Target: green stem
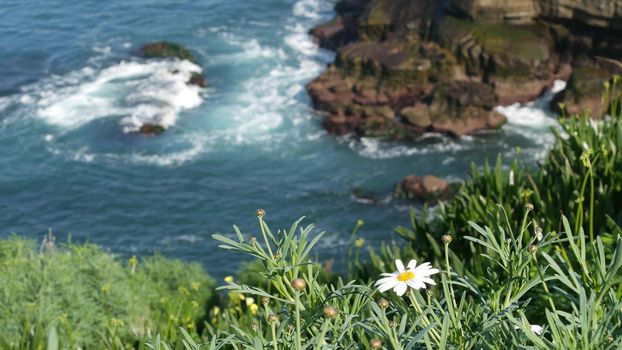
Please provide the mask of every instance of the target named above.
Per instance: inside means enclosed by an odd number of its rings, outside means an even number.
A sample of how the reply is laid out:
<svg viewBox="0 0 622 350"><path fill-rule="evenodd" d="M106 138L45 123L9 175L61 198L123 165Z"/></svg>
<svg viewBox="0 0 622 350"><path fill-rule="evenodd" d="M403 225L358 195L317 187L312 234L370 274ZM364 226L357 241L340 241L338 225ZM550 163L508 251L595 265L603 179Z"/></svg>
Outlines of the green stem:
<svg viewBox="0 0 622 350"><path fill-rule="evenodd" d="M449 254L448 245L450 244L445 243L445 256L446 270L448 282L449 289L450 291L450 300L452 308L452 314L455 312L453 312L457 307L455 300L455 295L451 281L451 270L449 262ZM454 316L456 315L451 315Z"/></svg>
<svg viewBox="0 0 622 350"><path fill-rule="evenodd" d="M401 350L403 349L399 341L399 339L396 328L390 327L391 329L391 335L393 346L395 350Z"/></svg>
<svg viewBox="0 0 622 350"><path fill-rule="evenodd" d="M296 329L296 350L302 350L301 341L301 336L300 315L300 293L299 291L295 291L295 307Z"/></svg>
<svg viewBox="0 0 622 350"><path fill-rule="evenodd" d="M552 296L544 279L539 263L538 263L536 254L534 252L533 256L535 263L537 272L539 277L541 281L546 294L550 305L552 309L552 311L556 312L557 311L553 302Z"/></svg>
<svg viewBox="0 0 622 350"><path fill-rule="evenodd" d="M589 223L589 227L590 241L593 242L594 240L594 180L593 171L591 167L589 172L590 182L590 204Z"/></svg>
<svg viewBox="0 0 622 350"><path fill-rule="evenodd" d="M316 348L316 349L321 350L325 342L325 337L329 327L331 323L329 319L325 320L321 327L320 334L317 341Z"/></svg>
<svg viewBox="0 0 622 350"><path fill-rule="evenodd" d="M427 315L425 315L423 310L419 304L415 296L413 291L411 290L408 294L412 304L416 311L421 315L423 324L424 327L428 327L431 323L432 322L428 319ZM431 327L430 332L435 340L440 341L440 337L436 329L432 328Z"/></svg>
<svg viewBox="0 0 622 350"><path fill-rule="evenodd" d="M271 258L274 259L274 257L273 253L271 249L271 246L268 240L267 235L265 231L263 218L259 218L261 231L269 253Z"/></svg>
<svg viewBox="0 0 622 350"><path fill-rule="evenodd" d="M272 321L274 322L271 322L271 329L273 344L273 348L274 350L278 350L276 334L276 322Z"/></svg>

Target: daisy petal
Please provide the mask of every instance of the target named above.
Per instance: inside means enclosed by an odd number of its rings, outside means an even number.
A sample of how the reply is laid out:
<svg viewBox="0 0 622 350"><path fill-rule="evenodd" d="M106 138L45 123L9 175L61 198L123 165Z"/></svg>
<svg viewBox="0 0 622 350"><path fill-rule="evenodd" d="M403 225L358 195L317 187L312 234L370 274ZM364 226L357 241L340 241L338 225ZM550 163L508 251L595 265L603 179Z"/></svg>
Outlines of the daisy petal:
<svg viewBox="0 0 622 350"><path fill-rule="evenodd" d="M382 284L378 286L378 290L383 293L395 287L398 283L399 282L395 279L390 279L392 280L387 281Z"/></svg>
<svg viewBox="0 0 622 350"><path fill-rule="evenodd" d="M395 293L399 296L403 296L405 293L407 289L407 284L403 282L398 282L394 289Z"/></svg>
<svg viewBox="0 0 622 350"><path fill-rule="evenodd" d="M401 260L400 259L396 259L395 262L397 268L399 273L401 273L405 271L404 266Z"/></svg>
<svg viewBox="0 0 622 350"><path fill-rule="evenodd" d="M416 265L416 260L412 259L413 260L410 260L407 266L408 269L411 270L415 269Z"/></svg>
<svg viewBox="0 0 622 350"><path fill-rule="evenodd" d="M386 277L378 280L375 284L375 286L378 286L386 283L390 281L396 280L396 278L392 277Z"/></svg>
<svg viewBox="0 0 622 350"><path fill-rule="evenodd" d="M435 281L430 278L424 277L424 278L420 279L424 282L431 285L436 285Z"/></svg>

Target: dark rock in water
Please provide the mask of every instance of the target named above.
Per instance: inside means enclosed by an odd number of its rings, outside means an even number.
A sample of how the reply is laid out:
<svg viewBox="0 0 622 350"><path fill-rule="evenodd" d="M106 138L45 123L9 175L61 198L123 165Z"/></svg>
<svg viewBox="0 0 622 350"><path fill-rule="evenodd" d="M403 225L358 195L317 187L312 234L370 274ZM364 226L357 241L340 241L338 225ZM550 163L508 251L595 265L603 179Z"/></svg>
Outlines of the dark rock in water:
<svg viewBox="0 0 622 350"><path fill-rule="evenodd" d="M378 198L374 195L370 193L369 193L362 189L357 187L352 190L351 197L353 201L363 204L375 204L378 202Z"/></svg>
<svg viewBox="0 0 622 350"><path fill-rule="evenodd" d="M192 53L188 49L181 45L176 43L161 41L162 42L148 43L142 47L142 52L146 58L177 58L181 60L187 60L191 62L196 63L196 61Z"/></svg>
<svg viewBox="0 0 622 350"><path fill-rule="evenodd" d="M166 129L162 126L155 124L143 124L138 131L138 133L149 136L156 136L162 134Z"/></svg>
<svg viewBox="0 0 622 350"><path fill-rule="evenodd" d="M205 79L204 78L201 74L197 73L193 73L190 79L190 80L186 83L190 85L195 85L201 87L205 87L206 85Z"/></svg>
<svg viewBox="0 0 622 350"><path fill-rule="evenodd" d="M444 180L434 176L428 175L421 177L414 175L408 175L396 187L394 191L394 196L401 199L416 200L426 202L435 203L442 200L446 200L457 191L460 186L459 184L450 184Z"/></svg>

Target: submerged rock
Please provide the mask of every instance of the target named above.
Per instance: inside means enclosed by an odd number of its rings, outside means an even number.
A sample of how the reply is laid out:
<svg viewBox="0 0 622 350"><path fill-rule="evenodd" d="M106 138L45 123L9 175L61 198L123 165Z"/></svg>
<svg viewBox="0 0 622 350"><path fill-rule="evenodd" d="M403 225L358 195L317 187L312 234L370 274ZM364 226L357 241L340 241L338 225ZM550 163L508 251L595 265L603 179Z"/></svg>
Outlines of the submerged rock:
<svg viewBox="0 0 622 350"><path fill-rule="evenodd" d="M414 175L408 175L396 187L394 191L394 196L401 199L417 200L427 202L435 202L448 199L453 190L454 187L444 180L432 175L428 175L421 177Z"/></svg>
<svg viewBox="0 0 622 350"><path fill-rule="evenodd" d="M197 73L192 73L192 74L189 81L186 83L190 85L195 85L201 87L205 87L206 85L205 79L204 78L201 74Z"/></svg>
<svg viewBox="0 0 622 350"><path fill-rule="evenodd" d="M141 134L148 136L156 136L161 134L167 129L163 127L163 126L155 124L144 124L139 128L138 133Z"/></svg>
<svg viewBox="0 0 622 350"><path fill-rule="evenodd" d="M142 52L146 58L177 58L181 60L187 60L193 63L197 63L192 53L186 48L183 45L170 42L162 41L160 42L148 43L142 47Z"/></svg>

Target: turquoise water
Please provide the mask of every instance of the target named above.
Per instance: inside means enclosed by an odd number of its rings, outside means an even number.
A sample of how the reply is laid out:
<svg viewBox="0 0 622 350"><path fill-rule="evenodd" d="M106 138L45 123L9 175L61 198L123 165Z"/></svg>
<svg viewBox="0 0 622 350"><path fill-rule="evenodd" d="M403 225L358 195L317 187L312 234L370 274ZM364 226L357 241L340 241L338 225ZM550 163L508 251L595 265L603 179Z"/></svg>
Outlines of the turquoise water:
<svg viewBox="0 0 622 350"><path fill-rule="evenodd" d="M0 170L0 236L16 233L39 239L51 227L61 241L70 234L74 241L93 241L123 256L160 251L172 257L201 262L209 272L221 276L236 270L239 258L219 250L210 235L216 232L228 234L235 223L247 234L256 234L255 208L266 208L269 225L283 228L302 215L328 233L321 250L322 257L340 256L356 218L367 222L361 233L372 245L393 237L392 228L408 223L408 204L389 198L394 184L407 174L434 174L452 180L465 180L471 161L479 165L500 153L513 158L515 147L521 146L526 162L538 161L552 140L548 130L554 122L539 106L514 106L501 110L511 118L503 130L456 141L432 134L415 143L396 144L336 137L326 134L311 108L303 85L321 72L334 54L317 48L306 33L313 25L332 17L332 2L320 0L272 0L114 1L84 0L74 4L64 0L4 0L0 12ZM141 44L164 39L182 43L195 52L200 67L177 61L145 61L136 56ZM171 128L159 137L142 137L130 132L156 117ZM202 68L210 86L203 90L186 86L183 76ZM350 194L357 187L378 195L377 204L358 203Z"/></svg>

